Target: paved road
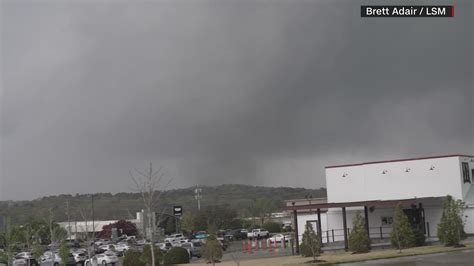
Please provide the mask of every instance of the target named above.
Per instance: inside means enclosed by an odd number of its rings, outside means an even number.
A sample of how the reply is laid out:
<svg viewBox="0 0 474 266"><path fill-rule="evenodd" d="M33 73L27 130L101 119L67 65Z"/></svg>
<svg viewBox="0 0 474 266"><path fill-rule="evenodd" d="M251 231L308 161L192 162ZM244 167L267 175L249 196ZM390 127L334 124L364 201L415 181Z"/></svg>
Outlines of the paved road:
<svg viewBox="0 0 474 266"><path fill-rule="evenodd" d="M433 254L399 258L379 260L365 262L344 264L339 264L346 266L371 265L398 266L430 266L435 265L470 266L474 266L474 250L464 250L466 251Z"/></svg>

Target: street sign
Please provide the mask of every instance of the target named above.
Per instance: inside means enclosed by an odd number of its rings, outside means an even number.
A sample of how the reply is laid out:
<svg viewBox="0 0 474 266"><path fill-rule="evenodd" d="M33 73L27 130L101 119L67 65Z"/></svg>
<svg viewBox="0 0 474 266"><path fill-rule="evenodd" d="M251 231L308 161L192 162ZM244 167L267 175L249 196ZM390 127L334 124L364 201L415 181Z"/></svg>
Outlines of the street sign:
<svg viewBox="0 0 474 266"><path fill-rule="evenodd" d="M182 206L174 206L173 208L173 212L174 216L178 216L176 217L182 216Z"/></svg>

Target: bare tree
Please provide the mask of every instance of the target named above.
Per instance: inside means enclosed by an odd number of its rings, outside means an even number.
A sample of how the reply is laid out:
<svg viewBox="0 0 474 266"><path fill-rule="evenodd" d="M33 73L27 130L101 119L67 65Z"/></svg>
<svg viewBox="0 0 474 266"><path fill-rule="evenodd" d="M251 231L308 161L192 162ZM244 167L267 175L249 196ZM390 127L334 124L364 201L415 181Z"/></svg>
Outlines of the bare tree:
<svg viewBox="0 0 474 266"><path fill-rule="evenodd" d="M85 232L85 240L88 245L87 251L90 258L92 257L93 253L92 249L93 245L95 239L94 239L96 228L96 224L93 223L91 224L88 223L92 216L92 209L90 216L88 216L86 211L80 208L79 207L78 211L84 221L84 226L79 225L79 228L82 229L81 231ZM89 235L89 228L91 229L93 233ZM77 228L76 230L76 235L77 233Z"/></svg>
<svg viewBox="0 0 474 266"><path fill-rule="evenodd" d="M148 172L143 172L136 169L134 171L130 171L130 176L133 182L136 187L136 190L140 193L146 212L149 230L149 237L151 244L151 253L152 265L155 266L155 252L153 252L154 243L155 225L155 220L152 216L154 211L157 207L163 193L162 193L171 182L171 179L165 181L166 175L165 170L161 166L155 171L152 164L150 162Z"/></svg>

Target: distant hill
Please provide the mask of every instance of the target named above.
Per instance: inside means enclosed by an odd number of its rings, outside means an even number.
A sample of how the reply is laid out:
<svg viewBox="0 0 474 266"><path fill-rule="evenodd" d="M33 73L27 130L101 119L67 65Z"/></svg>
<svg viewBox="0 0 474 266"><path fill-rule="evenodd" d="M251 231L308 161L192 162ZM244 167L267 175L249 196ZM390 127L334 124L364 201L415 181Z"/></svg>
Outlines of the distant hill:
<svg viewBox="0 0 474 266"><path fill-rule="evenodd" d="M202 197L201 204L202 208L213 205L226 205L230 208L234 208L243 215L251 202L260 197L270 198L283 207L283 200L289 199L304 198L307 194L316 197L326 197L326 188L315 189L280 187L267 187L230 184L217 186L202 186ZM92 201L92 194L74 195L66 195L50 196L30 201L0 201L0 215L4 217L10 217L14 223L23 223L31 218L42 219L48 219L50 207L52 208L55 221L67 221L66 202L69 202L70 221L83 220L82 216L90 216ZM96 220L130 219L135 217L137 211L143 210L143 203L138 193L101 193L93 194L94 202L94 215ZM184 210L193 212L197 211L197 203L194 197L194 187L170 190L164 192L160 203L159 210L165 210L170 213L173 205L182 205Z"/></svg>

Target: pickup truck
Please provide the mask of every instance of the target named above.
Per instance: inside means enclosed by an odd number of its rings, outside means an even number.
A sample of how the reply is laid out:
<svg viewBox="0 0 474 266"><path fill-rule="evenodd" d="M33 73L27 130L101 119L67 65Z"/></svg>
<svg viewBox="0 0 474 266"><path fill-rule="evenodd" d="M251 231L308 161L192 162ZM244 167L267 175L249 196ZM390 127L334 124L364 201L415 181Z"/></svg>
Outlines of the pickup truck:
<svg viewBox="0 0 474 266"><path fill-rule="evenodd" d="M249 239L256 238L265 238L269 237L269 232L263 229L253 229L250 233L249 231L247 236Z"/></svg>

